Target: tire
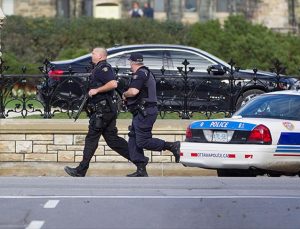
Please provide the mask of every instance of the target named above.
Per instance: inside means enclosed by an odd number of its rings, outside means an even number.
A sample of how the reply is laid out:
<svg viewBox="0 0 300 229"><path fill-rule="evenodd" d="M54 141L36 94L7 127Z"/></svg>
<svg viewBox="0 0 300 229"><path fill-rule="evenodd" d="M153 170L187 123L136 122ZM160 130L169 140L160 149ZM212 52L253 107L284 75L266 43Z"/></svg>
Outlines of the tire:
<svg viewBox="0 0 300 229"><path fill-rule="evenodd" d="M236 106L236 110L237 110L243 106L254 97L261 94L265 93L265 91L258 89L253 89L246 91L240 95L238 99L237 98Z"/></svg>
<svg viewBox="0 0 300 229"><path fill-rule="evenodd" d="M218 169L217 172L218 177L256 177L256 175L253 171L249 170L232 169Z"/></svg>

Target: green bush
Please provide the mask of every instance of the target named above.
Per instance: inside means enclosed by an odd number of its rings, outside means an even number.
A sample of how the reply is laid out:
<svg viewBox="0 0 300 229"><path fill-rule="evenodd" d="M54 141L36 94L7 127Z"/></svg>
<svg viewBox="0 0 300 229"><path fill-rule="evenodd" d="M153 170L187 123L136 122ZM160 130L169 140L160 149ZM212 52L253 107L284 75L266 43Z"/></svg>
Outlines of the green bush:
<svg viewBox="0 0 300 229"><path fill-rule="evenodd" d="M217 20L189 25L168 21L163 22L154 20L140 19L109 20L103 19L95 19L87 17L83 17L75 19L53 18L26 18L15 16L9 16L2 32L2 38L4 57L7 64L10 65L10 72L18 73L23 65L27 66L29 72L38 72L38 66L42 65L45 58L53 60L74 58L87 53L91 51L93 47L99 46L110 47L116 44L134 44L155 43L178 44L191 46L202 49L219 57L228 62L232 57L239 67L246 68L252 68L256 67L263 70L269 70L273 59L279 59L287 68L287 74L298 75L298 70L300 63L300 39L297 35L276 33L261 25L254 25L241 16L233 16L228 18L222 26Z"/></svg>

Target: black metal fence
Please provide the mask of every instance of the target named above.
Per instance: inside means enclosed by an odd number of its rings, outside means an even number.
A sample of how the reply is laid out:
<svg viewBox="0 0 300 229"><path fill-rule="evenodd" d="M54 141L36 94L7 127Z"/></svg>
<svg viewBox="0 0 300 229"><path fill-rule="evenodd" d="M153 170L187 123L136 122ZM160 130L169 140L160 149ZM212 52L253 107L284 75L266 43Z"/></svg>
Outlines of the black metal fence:
<svg viewBox="0 0 300 229"><path fill-rule="evenodd" d="M255 95L270 91L287 89L298 80L298 79L280 76L284 69L278 61L274 61L274 74L264 75L255 69L250 73L241 72L235 65L233 61L229 62L230 67L225 69L209 68L207 73L196 72L193 66L185 59L177 69L176 74L168 72L162 67L161 74L156 74L158 102L161 117L164 118L167 113L175 112L183 119L189 119L196 112L203 113L209 118L215 113L223 112L224 116L229 116L239 107L250 98ZM84 96L88 90L88 83L89 73L73 73L72 69L69 69L69 74L58 77L49 76L49 71L51 68L49 61L45 61L40 69L41 74L34 75L26 74L26 70L24 67L21 74L11 75L5 74L6 68L1 60L0 73L0 118L4 118L18 116L25 118L32 114L38 115L38 117L48 119L53 118L58 113L64 113L71 119L78 109ZM120 94L125 90L128 83L128 78L122 76L116 67L116 73L118 77L119 86L114 98L121 112L126 110L122 105Z"/></svg>

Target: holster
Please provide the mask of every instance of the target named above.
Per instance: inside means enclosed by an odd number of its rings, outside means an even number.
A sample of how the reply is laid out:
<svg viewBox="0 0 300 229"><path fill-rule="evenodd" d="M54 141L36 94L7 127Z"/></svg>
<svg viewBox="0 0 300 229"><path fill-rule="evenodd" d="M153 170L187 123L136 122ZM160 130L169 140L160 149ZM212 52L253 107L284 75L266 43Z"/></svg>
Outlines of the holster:
<svg viewBox="0 0 300 229"><path fill-rule="evenodd" d="M133 115L134 116L138 114L138 113L142 114L143 117L146 117L147 116L147 112L145 107L142 105L139 104L135 106L129 108L129 110Z"/></svg>
<svg viewBox="0 0 300 229"><path fill-rule="evenodd" d="M112 109L110 103L109 104L108 99L103 99L95 103L89 103L87 106L87 110L90 111L91 114L98 113L102 113L100 114L107 113L108 113L112 111Z"/></svg>

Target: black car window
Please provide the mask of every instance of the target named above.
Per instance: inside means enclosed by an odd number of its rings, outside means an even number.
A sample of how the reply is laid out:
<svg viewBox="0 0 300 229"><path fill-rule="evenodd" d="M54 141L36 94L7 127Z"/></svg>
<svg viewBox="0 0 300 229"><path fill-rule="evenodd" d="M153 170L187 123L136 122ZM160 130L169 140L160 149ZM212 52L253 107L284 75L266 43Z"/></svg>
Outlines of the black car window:
<svg viewBox="0 0 300 229"><path fill-rule="evenodd" d="M163 51L161 50L147 50L146 51L142 51L138 52L141 53L143 55L144 61L145 66L149 67L151 69L161 69L163 65L162 56L163 58Z"/></svg>
<svg viewBox="0 0 300 229"><path fill-rule="evenodd" d="M163 51L159 50L148 50L144 51L137 51L143 55L144 62L145 66L149 67L151 69L161 69L163 65L162 58L163 54ZM130 68L130 66L128 58L129 58L131 53L134 53L132 52L128 53L127 53L112 57L108 58L108 61L113 67L118 66L119 68L123 67L124 68Z"/></svg>
<svg viewBox="0 0 300 229"><path fill-rule="evenodd" d="M190 52L182 51L170 51L170 57L172 60L173 64L173 68L177 69L177 67L183 67L182 63L186 58L189 63L189 67L195 67L195 70L193 71L205 71L206 73L208 66L209 66L213 64L214 63L210 61L204 57Z"/></svg>
<svg viewBox="0 0 300 229"><path fill-rule="evenodd" d="M108 58L108 62L110 63L112 67L114 67L118 66L119 68L130 67L128 60L128 55L124 54L119 55L114 57L110 57Z"/></svg>

